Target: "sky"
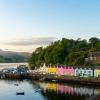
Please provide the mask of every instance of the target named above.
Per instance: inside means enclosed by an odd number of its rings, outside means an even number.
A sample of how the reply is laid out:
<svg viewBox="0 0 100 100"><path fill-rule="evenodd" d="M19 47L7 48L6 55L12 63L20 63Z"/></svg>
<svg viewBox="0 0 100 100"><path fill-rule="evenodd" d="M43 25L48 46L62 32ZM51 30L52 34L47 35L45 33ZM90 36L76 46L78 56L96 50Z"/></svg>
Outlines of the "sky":
<svg viewBox="0 0 100 100"><path fill-rule="evenodd" d="M37 47L42 46L46 47L48 45L52 42L59 39L63 38L76 39L80 38L89 40L89 38L94 37L100 38L100 0L0 0L0 49L9 51L26 52L33 52Z"/></svg>

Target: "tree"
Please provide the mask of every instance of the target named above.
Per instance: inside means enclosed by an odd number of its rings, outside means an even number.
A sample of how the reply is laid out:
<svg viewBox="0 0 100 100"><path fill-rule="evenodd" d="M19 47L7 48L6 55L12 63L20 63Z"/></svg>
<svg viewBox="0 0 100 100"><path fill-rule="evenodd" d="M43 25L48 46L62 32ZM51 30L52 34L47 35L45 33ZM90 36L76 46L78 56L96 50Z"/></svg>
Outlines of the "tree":
<svg viewBox="0 0 100 100"><path fill-rule="evenodd" d="M86 59L88 54L90 51L100 51L100 39L93 37L89 39L89 42L88 42L85 40L77 39L77 40L62 38L62 40L59 40L52 43L48 46L46 48L40 47L35 50L32 54L31 59L30 57L29 62L31 66L31 68L39 67L40 65L44 63L49 64L60 65L64 64L68 65L77 66L90 65L90 63L88 63L85 61L85 57Z"/></svg>
<svg viewBox="0 0 100 100"><path fill-rule="evenodd" d="M89 39L90 47L91 47L91 51L99 51L100 49L100 39L96 38L97 37L93 37Z"/></svg>

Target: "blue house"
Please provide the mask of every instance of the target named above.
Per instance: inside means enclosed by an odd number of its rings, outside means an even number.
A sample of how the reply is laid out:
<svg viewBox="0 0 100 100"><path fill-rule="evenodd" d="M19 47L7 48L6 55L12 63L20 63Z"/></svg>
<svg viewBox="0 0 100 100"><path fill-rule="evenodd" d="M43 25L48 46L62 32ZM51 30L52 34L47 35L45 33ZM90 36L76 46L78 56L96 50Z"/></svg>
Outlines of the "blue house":
<svg viewBox="0 0 100 100"><path fill-rule="evenodd" d="M75 76L84 77L92 77L93 75L93 70L90 68L76 68L75 71Z"/></svg>

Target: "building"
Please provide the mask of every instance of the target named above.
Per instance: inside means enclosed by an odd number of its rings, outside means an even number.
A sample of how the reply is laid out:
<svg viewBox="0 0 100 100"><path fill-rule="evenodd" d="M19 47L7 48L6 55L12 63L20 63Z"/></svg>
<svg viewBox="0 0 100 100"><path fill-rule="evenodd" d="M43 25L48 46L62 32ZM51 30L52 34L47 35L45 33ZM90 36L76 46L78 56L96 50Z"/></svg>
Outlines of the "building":
<svg viewBox="0 0 100 100"><path fill-rule="evenodd" d="M52 67L50 65L48 68L48 73L51 74L52 72Z"/></svg>
<svg viewBox="0 0 100 100"><path fill-rule="evenodd" d="M64 75L73 76L75 75L75 69L72 67L65 67L64 70Z"/></svg>
<svg viewBox="0 0 100 100"><path fill-rule="evenodd" d="M37 70L39 71L38 72L41 74L47 74L48 72L48 68L45 64Z"/></svg>
<svg viewBox="0 0 100 100"><path fill-rule="evenodd" d="M51 74L56 74L56 67L54 66L50 66L48 69L48 73Z"/></svg>
<svg viewBox="0 0 100 100"><path fill-rule="evenodd" d="M93 77L93 70L90 68L76 68L75 71L75 76L84 77Z"/></svg>
<svg viewBox="0 0 100 100"><path fill-rule="evenodd" d="M88 57L88 59L87 59L90 63L95 64L100 64L100 52L89 52Z"/></svg>
<svg viewBox="0 0 100 100"><path fill-rule="evenodd" d="M100 77L100 69L96 68L98 69L94 69L94 77Z"/></svg>
<svg viewBox="0 0 100 100"><path fill-rule="evenodd" d="M59 66L58 65L56 72L57 75L64 75L64 68Z"/></svg>

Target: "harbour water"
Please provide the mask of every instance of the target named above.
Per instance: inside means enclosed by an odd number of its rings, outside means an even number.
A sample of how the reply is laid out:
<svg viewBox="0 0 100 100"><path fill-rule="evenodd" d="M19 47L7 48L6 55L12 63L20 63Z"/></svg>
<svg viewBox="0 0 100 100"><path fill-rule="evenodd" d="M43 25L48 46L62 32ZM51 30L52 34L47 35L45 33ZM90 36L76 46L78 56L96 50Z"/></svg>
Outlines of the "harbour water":
<svg viewBox="0 0 100 100"><path fill-rule="evenodd" d="M50 83L51 82L38 82L30 80L25 80L21 81L17 80L0 80L0 100L92 100L93 97L100 94L100 87L84 86L75 85L69 84ZM25 93L22 95L16 95L16 93L23 93L21 92ZM97 100L99 100L98 98Z"/></svg>
<svg viewBox="0 0 100 100"><path fill-rule="evenodd" d="M20 65L26 65L28 68L29 66L28 65L29 64L25 62L23 63L0 63L0 70L4 69L5 68L15 68L19 66Z"/></svg>

